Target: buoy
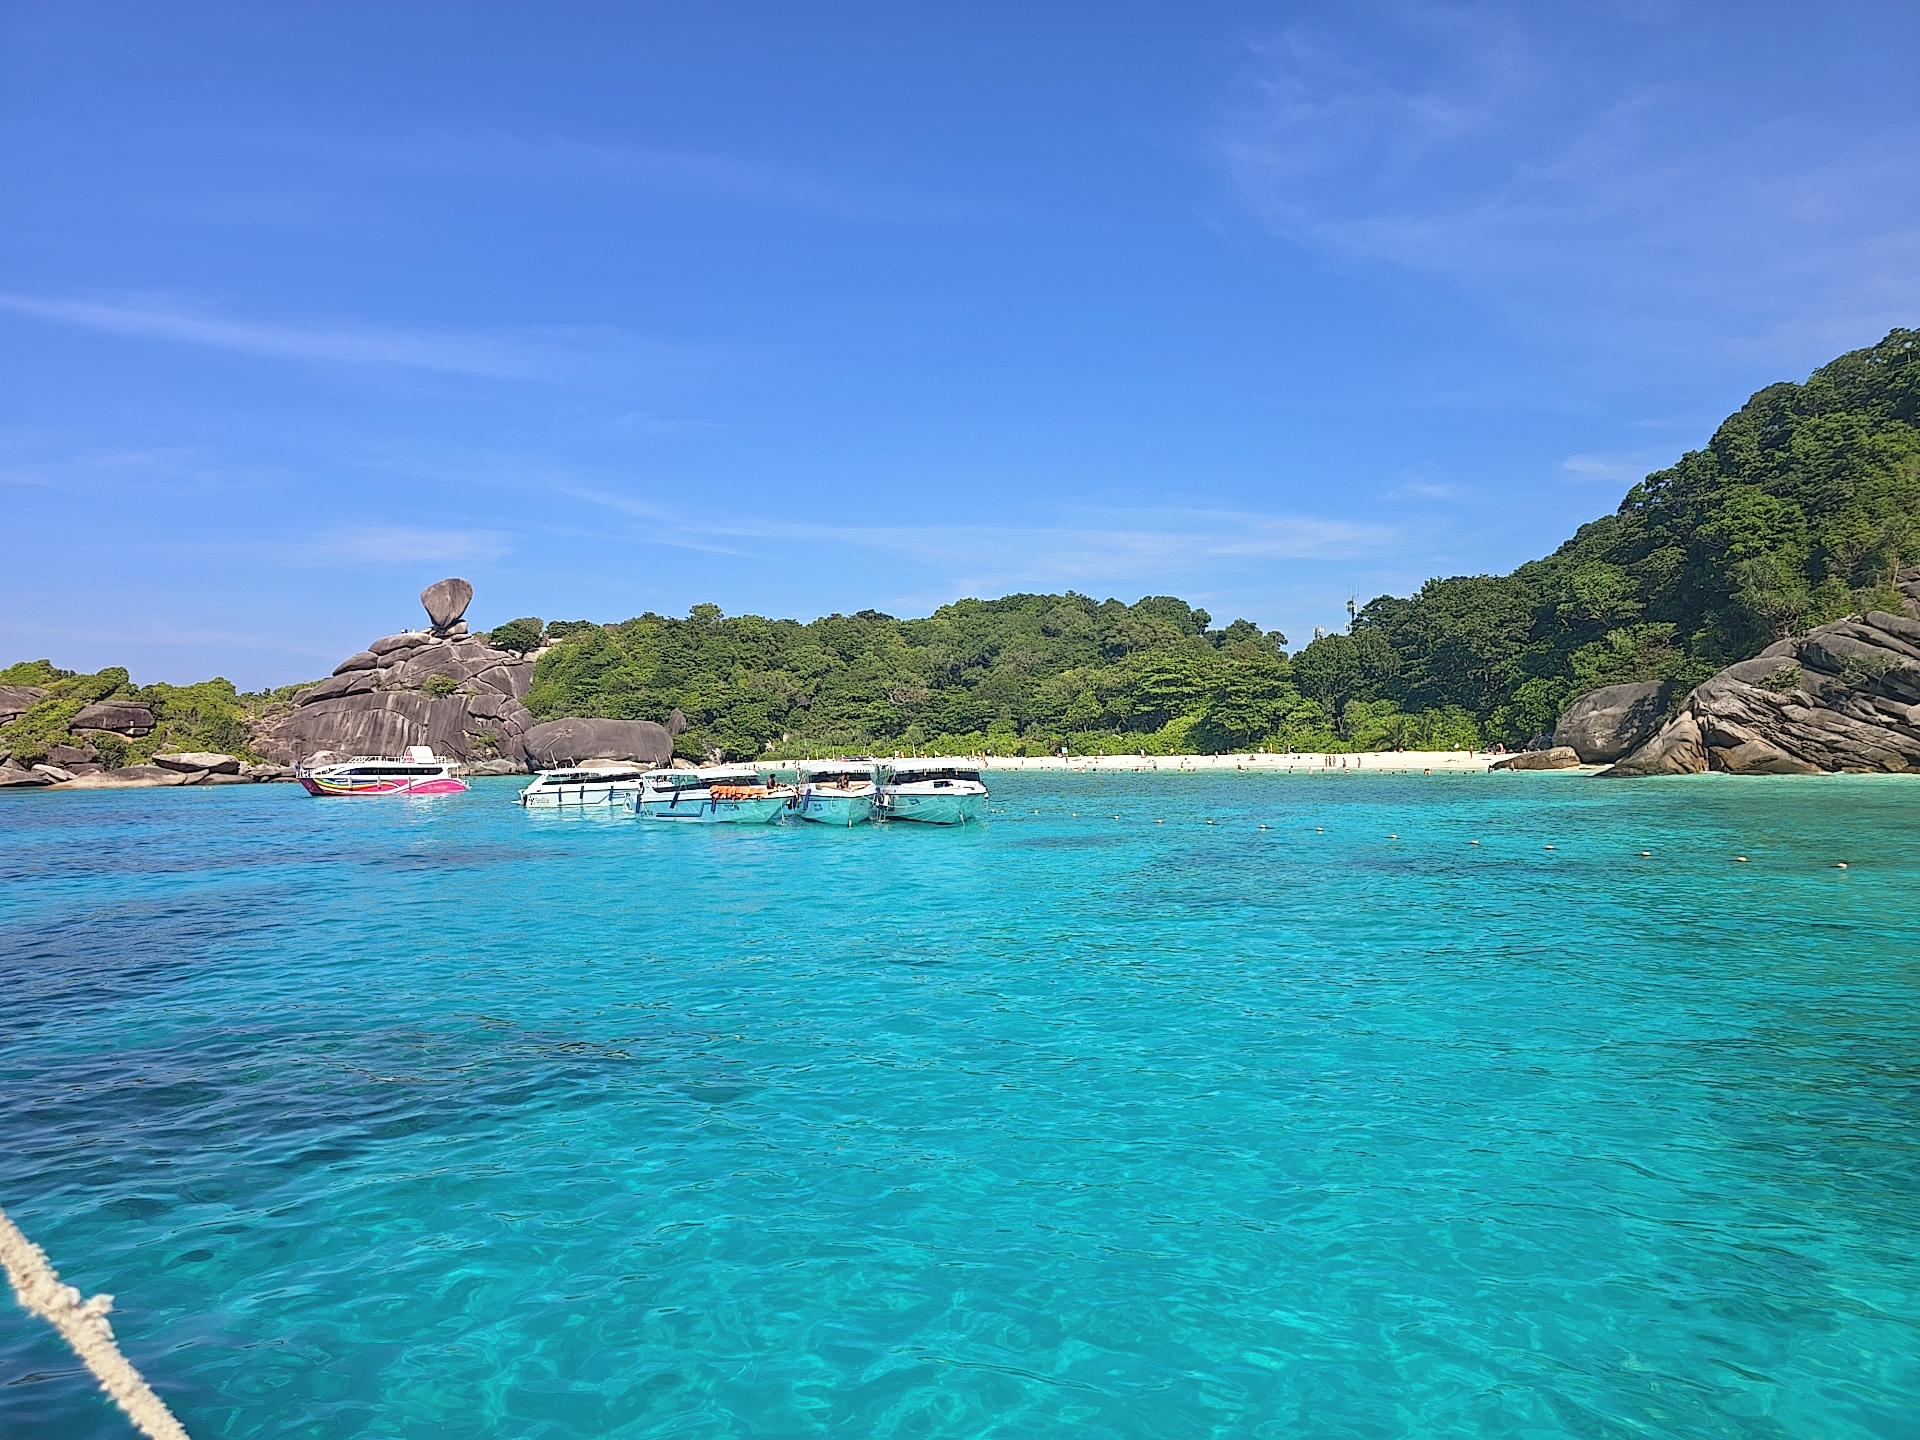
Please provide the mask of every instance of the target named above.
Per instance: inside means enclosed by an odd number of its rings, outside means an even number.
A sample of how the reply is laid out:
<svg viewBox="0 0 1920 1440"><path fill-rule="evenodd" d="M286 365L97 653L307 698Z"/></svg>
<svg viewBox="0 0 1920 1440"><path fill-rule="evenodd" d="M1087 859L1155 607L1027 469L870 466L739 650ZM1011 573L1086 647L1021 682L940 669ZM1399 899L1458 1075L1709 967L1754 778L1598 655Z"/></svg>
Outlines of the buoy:
<svg viewBox="0 0 1920 1440"><path fill-rule="evenodd" d="M1844 870L1850 868L1846 862L1837 862L1833 868L1841 869Z"/></svg>
<svg viewBox="0 0 1920 1440"><path fill-rule="evenodd" d="M1259 827L1260 830L1264 831L1268 829L1268 825L1262 823Z"/></svg>
<svg viewBox="0 0 1920 1440"><path fill-rule="evenodd" d="M1323 827L1316 827L1316 833L1324 833Z"/></svg>
<svg viewBox="0 0 1920 1440"><path fill-rule="evenodd" d="M1391 834L1387 837L1391 840L1397 840L1398 838L1397 834Z"/></svg>
<svg viewBox="0 0 1920 1440"><path fill-rule="evenodd" d="M1734 858L1737 863L1748 863L1748 857L1741 855L1734 856Z"/></svg>
<svg viewBox="0 0 1920 1440"><path fill-rule="evenodd" d="M1213 825L1215 822L1211 819L1209 819L1205 822L1209 825Z"/></svg>
<svg viewBox="0 0 1920 1440"><path fill-rule="evenodd" d="M1640 854L1642 858L1650 858L1652 853L1653 852L1644 850Z"/></svg>
<svg viewBox="0 0 1920 1440"><path fill-rule="evenodd" d="M1555 850L1556 847L1552 845L1546 845L1544 848L1549 851Z"/></svg>
<svg viewBox="0 0 1920 1440"><path fill-rule="evenodd" d="M1164 819L1157 819L1155 823L1158 824L1165 824Z"/></svg>
<svg viewBox="0 0 1920 1440"><path fill-rule="evenodd" d="M1476 839L1469 842L1472 845L1478 846L1481 842Z"/></svg>

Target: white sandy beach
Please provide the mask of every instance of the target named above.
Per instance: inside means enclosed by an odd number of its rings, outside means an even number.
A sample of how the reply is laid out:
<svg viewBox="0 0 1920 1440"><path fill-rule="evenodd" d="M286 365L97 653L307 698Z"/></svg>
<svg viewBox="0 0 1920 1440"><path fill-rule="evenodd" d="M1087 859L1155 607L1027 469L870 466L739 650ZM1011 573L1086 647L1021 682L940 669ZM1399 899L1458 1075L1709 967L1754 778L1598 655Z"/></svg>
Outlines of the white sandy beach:
<svg viewBox="0 0 1920 1440"><path fill-rule="evenodd" d="M1292 773L1483 773L1507 755L1479 751L1416 752L1411 751L1352 753L1245 753L1216 755L1040 757L970 757L981 769L1083 772L1190 772L1228 770ZM1569 774L1592 773L1597 767L1528 773Z"/></svg>

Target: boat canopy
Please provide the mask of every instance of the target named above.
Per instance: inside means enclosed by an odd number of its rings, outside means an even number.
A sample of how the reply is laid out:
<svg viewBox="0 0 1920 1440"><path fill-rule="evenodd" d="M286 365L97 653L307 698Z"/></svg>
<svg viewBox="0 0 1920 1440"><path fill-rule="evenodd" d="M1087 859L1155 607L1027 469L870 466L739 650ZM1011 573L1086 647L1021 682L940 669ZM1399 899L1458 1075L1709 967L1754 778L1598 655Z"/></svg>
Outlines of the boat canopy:
<svg viewBox="0 0 1920 1440"><path fill-rule="evenodd" d="M801 777L810 780L848 777L873 779L878 768L875 762L863 760L811 760L799 762L796 768Z"/></svg>
<svg viewBox="0 0 1920 1440"><path fill-rule="evenodd" d="M911 762L897 762L889 767L889 783L904 784L942 780L981 783L981 775L977 768L957 766L950 761L944 762L915 761Z"/></svg>

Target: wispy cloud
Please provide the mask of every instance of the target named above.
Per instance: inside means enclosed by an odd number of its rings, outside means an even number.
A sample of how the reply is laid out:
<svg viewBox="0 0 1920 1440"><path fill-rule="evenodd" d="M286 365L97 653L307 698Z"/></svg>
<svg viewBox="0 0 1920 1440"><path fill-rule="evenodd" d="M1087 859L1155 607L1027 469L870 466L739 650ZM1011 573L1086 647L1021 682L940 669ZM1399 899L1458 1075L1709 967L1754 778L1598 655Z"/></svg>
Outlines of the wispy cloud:
<svg viewBox="0 0 1920 1440"><path fill-rule="evenodd" d="M1561 469L1582 480L1609 483L1637 483L1658 466L1659 452L1635 452L1627 454L1573 454L1561 461Z"/></svg>
<svg viewBox="0 0 1920 1440"><path fill-rule="evenodd" d="M406 330L370 326L277 324L243 320L167 303L143 300L109 302L0 292L0 311L110 334L199 346L265 357L341 365L394 367L498 378L557 380L582 369L590 349L635 348L635 342L601 331L556 327L495 334ZM658 356L665 348L642 344L638 347Z"/></svg>
<svg viewBox="0 0 1920 1440"><path fill-rule="evenodd" d="M215 627L184 627L165 621L118 621L107 627L77 625L37 620L21 621L0 617L0 635L31 636L34 646L59 641L117 646L116 655L127 647L231 650L238 649L269 654L331 659L337 658L334 651L304 643L280 630L262 633Z"/></svg>
<svg viewBox="0 0 1920 1440"><path fill-rule="evenodd" d="M912 560L949 576L970 576L980 584L1070 583L1133 575L1184 576L1219 567L1267 561L1345 559L1376 553L1390 546L1397 536L1391 527L1310 516L1265 514L1230 510L1125 508L1069 511L1023 524L963 519L936 519L874 523L753 515L708 519L668 506L599 489L560 485L554 491L620 513L639 523L637 536L651 543L729 555L752 555L779 546L819 546L882 553Z"/></svg>
<svg viewBox="0 0 1920 1440"><path fill-rule="evenodd" d="M524 134L497 127L467 127L422 132L352 148L354 160L370 160L397 169L473 175L545 186L566 185L634 189L715 199L739 205L859 222L905 224L950 222L995 208L982 200L932 195L899 186L819 173L799 164L723 153L673 149L573 134ZM339 150L343 143L329 137L324 147Z"/></svg>
<svg viewBox="0 0 1920 1440"><path fill-rule="evenodd" d="M335 529L323 534L313 546L318 552L384 562L440 562L492 560L512 551L512 537L504 532L396 525L367 525Z"/></svg>
<svg viewBox="0 0 1920 1440"><path fill-rule="evenodd" d="M1404 480L1387 492L1389 498L1444 499L1458 498L1461 493L1460 487L1450 483L1442 483L1430 481L1420 476L1413 476Z"/></svg>
<svg viewBox="0 0 1920 1440"><path fill-rule="evenodd" d="M1221 111L1215 151L1239 198L1274 232L1352 263L1381 263L1451 279L1553 326L1709 322L1747 335L1804 326L1848 334L1909 317L1920 304L1920 132L1909 106L1842 114L1766 67L1779 62L1726 50L1715 89L1703 89L1668 27L1694 23L1665 6L1601 18L1488 4L1379 3L1287 31L1258 46L1240 88Z"/></svg>

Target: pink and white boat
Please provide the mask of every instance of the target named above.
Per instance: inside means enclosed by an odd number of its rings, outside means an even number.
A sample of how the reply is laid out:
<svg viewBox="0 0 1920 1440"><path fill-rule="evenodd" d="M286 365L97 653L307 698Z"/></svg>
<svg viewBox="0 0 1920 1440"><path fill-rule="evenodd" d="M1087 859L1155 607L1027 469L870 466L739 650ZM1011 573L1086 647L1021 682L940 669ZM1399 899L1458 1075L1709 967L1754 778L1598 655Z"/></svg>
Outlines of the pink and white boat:
<svg viewBox="0 0 1920 1440"><path fill-rule="evenodd" d="M455 762L436 757L429 746L409 746L404 759L396 760L361 756L349 761L296 769L296 776L309 794L318 797L338 796L415 795L454 793L467 790L467 784L454 773Z"/></svg>

